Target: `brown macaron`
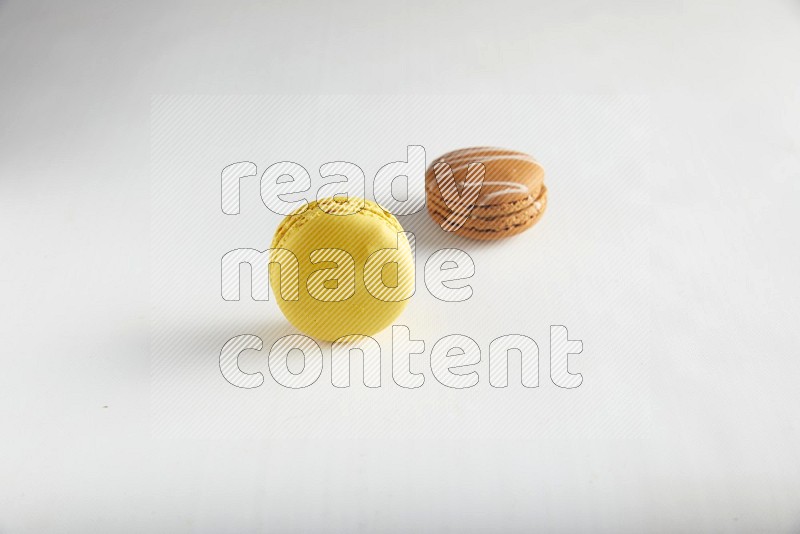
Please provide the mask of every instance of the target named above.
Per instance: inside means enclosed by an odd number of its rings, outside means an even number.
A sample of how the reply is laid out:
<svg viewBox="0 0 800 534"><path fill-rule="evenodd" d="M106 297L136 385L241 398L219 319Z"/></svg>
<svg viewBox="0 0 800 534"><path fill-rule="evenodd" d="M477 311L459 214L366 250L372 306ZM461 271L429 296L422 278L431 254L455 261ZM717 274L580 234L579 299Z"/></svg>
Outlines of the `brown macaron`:
<svg viewBox="0 0 800 534"><path fill-rule="evenodd" d="M543 183L544 170L531 156L518 151L489 147L475 147L456 150L445 154L432 162L426 173L427 208L434 221L446 230L465 237L482 240L498 239L520 233L536 224L546 209L547 201L547 190Z"/></svg>

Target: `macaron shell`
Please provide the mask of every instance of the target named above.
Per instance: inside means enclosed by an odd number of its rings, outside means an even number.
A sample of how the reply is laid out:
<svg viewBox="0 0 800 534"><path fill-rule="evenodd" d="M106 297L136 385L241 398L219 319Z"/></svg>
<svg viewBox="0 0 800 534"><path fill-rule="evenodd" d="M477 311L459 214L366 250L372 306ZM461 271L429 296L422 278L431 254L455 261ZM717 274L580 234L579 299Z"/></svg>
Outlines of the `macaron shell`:
<svg viewBox="0 0 800 534"><path fill-rule="evenodd" d="M273 296L287 319L300 331L321 340L332 341L348 335L372 335L389 326L407 305L408 299L396 302L376 299L367 289L364 282L364 264L371 255L380 249L398 249L399 265L397 269L387 269L383 279L387 285L398 284L408 291L413 291L413 257L408 241L402 233L402 228L392 215L382 210L377 204L367 201L363 210L347 215L332 215L322 210L319 203L311 203L306 210L295 217L289 216L278 228L272 247L291 251L299 261L299 300L284 300L280 292L280 271L275 264L270 267L270 282ZM354 260L355 291L348 299L339 301L319 301L309 293L308 283L310 275L321 270L336 267L335 263L326 262L312 263L311 253L321 249L339 249L347 252ZM320 201L323 207L337 209L329 198ZM411 273L411 277L403 275L398 280L397 273ZM343 210L349 207L336 200Z"/></svg>
<svg viewBox="0 0 800 534"><path fill-rule="evenodd" d="M544 185L544 170L532 157L519 151L490 147L473 147L450 152L435 160L426 171L426 190L428 211L436 222L441 225L457 210L463 214L463 224L453 232L469 238L484 240L496 239L520 233L537 223L547 208L547 189ZM482 162L485 172L479 193L472 204L459 206L455 199L445 201L440 183L436 175L437 164L447 163L452 171L460 195L465 194L469 185L467 173L471 162Z"/></svg>
<svg viewBox="0 0 800 534"><path fill-rule="evenodd" d="M501 204L525 199L529 196L538 197L544 180L544 169L531 157L520 152L496 149L477 149L459 151L440 157L430 166L426 175L426 184L437 184L435 169L437 163L448 163L457 184L461 187L466 182L470 164L476 162L482 163L484 167L484 181L476 204L481 205Z"/></svg>
<svg viewBox="0 0 800 534"><path fill-rule="evenodd" d="M380 207L377 203L362 198L351 198L331 197L317 200L300 207L284 218L279 225L274 235L271 248L278 248L283 238L294 228L298 228L315 217L327 214L339 216L346 216L357 213L366 214L377 217L393 227L398 232L403 232L403 228L394 216Z"/></svg>

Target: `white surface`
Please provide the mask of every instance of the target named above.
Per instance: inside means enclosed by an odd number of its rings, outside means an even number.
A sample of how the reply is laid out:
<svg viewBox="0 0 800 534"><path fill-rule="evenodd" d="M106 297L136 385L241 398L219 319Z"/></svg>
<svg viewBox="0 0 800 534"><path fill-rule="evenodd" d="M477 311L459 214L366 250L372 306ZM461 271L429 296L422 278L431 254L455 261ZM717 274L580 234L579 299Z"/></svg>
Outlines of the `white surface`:
<svg viewBox="0 0 800 534"><path fill-rule="evenodd" d="M654 531L796 531L800 525L800 434L797 397L800 254L797 245L800 156L800 9L796 3L559 3L555 5L456 3L319 5L181 4L116 7L102 3L0 3L0 183L4 302L0 310L6 368L0 379L0 531L165 531L318 530L341 531L457 530ZM652 407L652 429L641 437L420 438L314 439L287 436L270 439L195 439L154 437L150 357L150 95L181 93L245 94L400 93L482 93L643 95L650 100L650 351L641 356L651 362L647 399ZM585 340L584 363L594 357L589 336Z"/></svg>
<svg viewBox="0 0 800 534"><path fill-rule="evenodd" d="M158 436L204 437L446 439L455 437L521 439L581 437L643 437L650 434L650 348L649 285L650 190L646 144L650 135L647 100L641 97L432 96L360 96L192 97L156 97L153 102L151 284L154 431ZM268 371L267 354L277 338L296 333L274 302L251 301L249 267L244 268L240 302L224 301L220 295L220 258L231 249L265 250L283 216L269 211L260 197L259 178L273 162L288 160L300 163L311 173L311 190L285 199L316 198L323 182L317 169L329 159L356 162L366 175L366 196L373 199L374 179L382 165L407 157L407 144L424 145L432 160L452 147L492 144L530 149L551 171L546 178L550 199L541 225L517 238L481 244L447 234L434 224L426 210L399 218L405 230L416 235L416 291L405 312L393 324L407 326L413 339L425 341L425 354L412 356L410 369L427 375L419 389L405 391L393 381L392 361L409 366L399 350L393 352L391 328L373 336L382 345L382 388L378 392L360 386L344 392L331 385L330 345L323 343L324 373L306 392L281 388ZM481 347L478 384L471 390L448 390L431 374L430 353L437 340L453 334L467 335ZM511 334L527 335L539 344L540 357L539 389L527 389L521 386L519 355L510 358L509 387L503 391L489 386L489 346L493 339ZM473 296L463 302L443 302L430 294L423 267L435 251L447 248L464 250L475 264L475 275L467 280ZM229 339L242 334L259 335L265 345L261 353L242 353L239 366L248 373L263 372L270 378L259 390L243 391L220 377L220 350ZM570 371L583 373L587 386L563 390L550 379L550 325L566 325L572 339L582 339L586 352L571 357ZM248 158L258 166L257 176L240 179L240 214L227 216L220 209L220 175L224 166ZM416 199L423 200L425 164L409 180L418 183ZM351 383L363 383L360 358L352 358ZM296 351L289 360L303 370L303 356Z"/></svg>

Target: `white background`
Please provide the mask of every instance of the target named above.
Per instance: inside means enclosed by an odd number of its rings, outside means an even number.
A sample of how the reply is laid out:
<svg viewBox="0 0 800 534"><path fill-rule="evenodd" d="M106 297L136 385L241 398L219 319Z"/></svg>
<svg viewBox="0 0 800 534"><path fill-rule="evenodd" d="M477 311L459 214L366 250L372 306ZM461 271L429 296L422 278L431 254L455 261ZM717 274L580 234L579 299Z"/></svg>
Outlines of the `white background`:
<svg viewBox="0 0 800 534"><path fill-rule="evenodd" d="M154 97L152 116L152 190L151 279L154 430L157 436L429 439L468 438L538 439L546 437L641 437L649 435L651 357L649 308L650 186L648 168L649 119L645 97L433 96ZM310 192L285 196L289 199L318 197L320 164L334 159L357 163L366 174L366 197L373 198L373 179L382 165L406 157L409 143L427 148L431 161L450 147L492 144L526 148L550 169L547 222L519 238L481 244L446 233L424 211L399 218L405 230L416 235L416 291L406 310L394 323L409 327L412 338L425 341L426 354L412 357L411 370L429 375L418 391L402 390L392 378L392 330L374 335L383 348L381 392L364 388L360 357L353 360L350 391L342 392L331 385L331 364L327 360L322 378L306 391L283 390L272 378L258 391L239 390L221 377L220 352L227 340L242 334L260 335L266 351L242 354L240 365L245 372L267 372L268 350L279 337L296 333L274 302L253 302L250 297L250 267L242 269L241 301L224 301L220 295L220 258L231 249L267 249L282 216L267 209L260 196L259 177L273 161L297 161L312 173ZM433 377L428 356L436 341L452 334L467 335L483 348L484 356L474 369L483 379L470 391L449 390ZM511 359L507 391L490 387L488 347L493 338L522 333L540 345L540 390L522 388L518 355ZM425 263L435 251L446 248L464 250L475 264L471 298L462 302L444 302L431 295L424 275ZM569 369L586 375L587 385L569 392L550 381L550 325L564 325L586 345L586 354L575 356ZM227 216L220 208L221 168L245 158L255 161L261 173L240 180L240 214ZM424 164L407 179L418 184L410 196L424 205ZM297 351L290 357L290 369L303 369L303 356Z"/></svg>
<svg viewBox="0 0 800 534"><path fill-rule="evenodd" d="M325 4L299 3L139 4L7 2L0 4L0 178L3 303L0 308L5 372L0 375L0 531L290 531L516 530L591 531L796 531L800 526L800 437L797 385L800 254L797 245L800 162L800 7L795 2L663 3L479 3ZM155 407L151 402L151 271L150 107L152 94L483 94L643 96L650 102L649 197L649 281L649 384L640 397L651 406L652 428L638 435L454 436L371 436L173 437L153 432ZM559 212L551 208L531 239L554 240ZM585 342L584 365L598 357L591 344L603 340L575 334ZM605 175L609 202L620 183ZM536 139L547 137L533 124Z"/></svg>

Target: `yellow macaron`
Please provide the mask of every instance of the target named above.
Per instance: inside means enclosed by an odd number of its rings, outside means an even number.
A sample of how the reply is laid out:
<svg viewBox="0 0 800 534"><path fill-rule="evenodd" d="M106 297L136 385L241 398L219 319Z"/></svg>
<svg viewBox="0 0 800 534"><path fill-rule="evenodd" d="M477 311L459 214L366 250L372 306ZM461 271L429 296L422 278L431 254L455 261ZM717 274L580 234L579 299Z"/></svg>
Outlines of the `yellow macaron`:
<svg viewBox="0 0 800 534"><path fill-rule="evenodd" d="M333 197L312 202L287 216L277 228L271 247L270 285L280 308L291 324L304 333L321 340L332 341L351 335L372 335L386 328L403 310L414 291L414 256L411 244L397 219L374 202L359 198Z"/></svg>

